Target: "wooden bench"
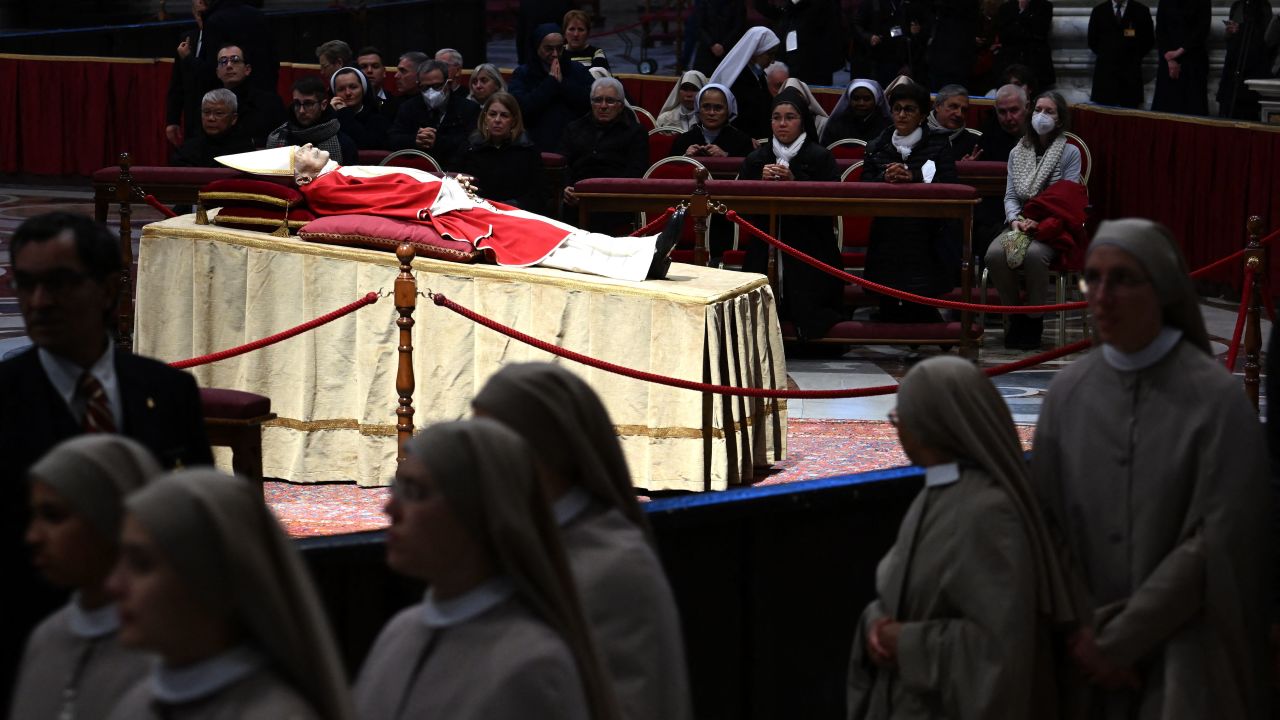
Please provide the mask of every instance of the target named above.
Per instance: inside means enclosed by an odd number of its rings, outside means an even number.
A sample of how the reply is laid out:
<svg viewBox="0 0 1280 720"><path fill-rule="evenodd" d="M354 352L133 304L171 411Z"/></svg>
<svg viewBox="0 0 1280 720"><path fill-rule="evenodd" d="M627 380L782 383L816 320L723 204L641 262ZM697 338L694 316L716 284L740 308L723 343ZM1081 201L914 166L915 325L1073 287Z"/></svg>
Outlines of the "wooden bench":
<svg viewBox="0 0 1280 720"><path fill-rule="evenodd" d="M634 179L593 179L581 181L574 186L579 204L579 224L584 227L593 212L655 212L687 201L696 236L695 264L706 264L708 258L706 233L707 219L718 202L741 214L767 215L770 222L764 230L776 238L780 215L916 217L959 220L962 228L961 298L968 300L973 296L972 251L972 220L980 196L972 186L947 184L913 184L715 180L703 169L696 180ZM972 323L969 311L962 311L960 321L912 325L893 323L840 322L827 333L824 342L851 344L959 345L963 354L974 354L973 339L981 334L981 328ZM777 292L776 249L770 247L768 273L771 284Z"/></svg>

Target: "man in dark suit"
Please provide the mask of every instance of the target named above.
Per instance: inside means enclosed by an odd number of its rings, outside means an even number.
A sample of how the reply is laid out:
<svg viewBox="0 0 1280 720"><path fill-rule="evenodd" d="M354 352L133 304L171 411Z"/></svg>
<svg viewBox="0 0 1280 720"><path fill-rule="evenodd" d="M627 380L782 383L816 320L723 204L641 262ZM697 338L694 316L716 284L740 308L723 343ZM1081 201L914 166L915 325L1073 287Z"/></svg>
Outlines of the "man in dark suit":
<svg viewBox="0 0 1280 720"><path fill-rule="evenodd" d="M32 217L17 228L10 243L13 281L27 333L36 346L0 363L0 531L0 559L6 572L5 616L0 641L0 696L7 693L28 630L66 599L43 582L32 566L24 545L28 501L26 475L29 467L57 443L84 432L119 432L143 443L166 466L212 464L197 384L189 374L115 348L107 334L114 317L122 264L117 240L108 229L86 216L57 212Z"/></svg>
<svg viewBox="0 0 1280 720"><path fill-rule="evenodd" d="M1154 26L1149 8L1137 0L1105 0L1092 10L1088 28L1088 45L1096 56L1091 97L1094 103L1135 108L1143 104L1144 95L1141 67L1143 57L1155 47Z"/></svg>
<svg viewBox="0 0 1280 720"><path fill-rule="evenodd" d="M448 84L449 67L444 61L430 60L420 65L418 73L421 92L405 100L398 111L396 119L389 132L391 149L415 148L431 154L447 170L461 150L465 147L468 136L475 130L480 110L479 106L467 97L465 90L455 90Z"/></svg>

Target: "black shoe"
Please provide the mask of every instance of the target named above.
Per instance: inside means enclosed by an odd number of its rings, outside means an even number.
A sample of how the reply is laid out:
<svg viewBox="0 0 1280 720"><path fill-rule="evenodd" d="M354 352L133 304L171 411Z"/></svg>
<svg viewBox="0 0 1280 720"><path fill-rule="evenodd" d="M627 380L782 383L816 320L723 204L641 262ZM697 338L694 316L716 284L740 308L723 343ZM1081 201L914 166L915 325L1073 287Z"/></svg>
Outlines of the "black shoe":
<svg viewBox="0 0 1280 720"><path fill-rule="evenodd" d="M1028 320L1024 315L1013 314L1008 317L1007 328L1003 340L1003 344L1006 349L1020 349L1027 335L1027 329L1026 325Z"/></svg>
<svg viewBox="0 0 1280 720"><path fill-rule="evenodd" d="M1039 351L1042 347L1043 317L1033 318L1022 316L1012 316L1020 321L1021 329L1015 338L1006 341L1006 347L1013 349Z"/></svg>
<svg viewBox="0 0 1280 720"><path fill-rule="evenodd" d="M669 220L662 232L657 238L653 260L646 276L648 280L664 279L671 265L670 254L676 246L680 238L685 218L685 210L681 209L676 211Z"/></svg>

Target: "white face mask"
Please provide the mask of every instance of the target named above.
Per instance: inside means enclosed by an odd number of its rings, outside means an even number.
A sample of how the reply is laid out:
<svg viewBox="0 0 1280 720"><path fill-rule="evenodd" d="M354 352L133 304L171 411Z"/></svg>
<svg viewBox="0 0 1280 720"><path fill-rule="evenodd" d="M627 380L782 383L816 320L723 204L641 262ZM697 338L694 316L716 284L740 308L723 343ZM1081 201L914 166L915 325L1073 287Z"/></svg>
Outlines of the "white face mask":
<svg viewBox="0 0 1280 720"><path fill-rule="evenodd" d="M1041 136L1045 135L1052 131L1057 125L1056 119L1043 111L1036 111L1031 120L1031 126L1036 133Z"/></svg>
<svg viewBox="0 0 1280 720"><path fill-rule="evenodd" d="M445 96L444 92L438 89L431 88L423 91L422 95L427 105L433 109L437 109L445 102Z"/></svg>

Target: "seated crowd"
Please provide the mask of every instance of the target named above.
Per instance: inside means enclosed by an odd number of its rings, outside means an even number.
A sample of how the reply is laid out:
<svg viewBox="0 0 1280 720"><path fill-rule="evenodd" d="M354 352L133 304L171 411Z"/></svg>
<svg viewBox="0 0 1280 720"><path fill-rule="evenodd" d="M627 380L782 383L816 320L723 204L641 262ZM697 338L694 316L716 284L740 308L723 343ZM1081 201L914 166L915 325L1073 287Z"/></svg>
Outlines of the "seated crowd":
<svg viewBox="0 0 1280 720"><path fill-rule="evenodd" d="M488 378L472 400L473 417L429 426L407 442L387 500L386 564L392 571L427 585L423 599L389 619L349 685L330 622L302 559L251 481L214 470L195 384L189 374L115 348L107 333L120 285L119 241L105 226L67 212L28 218L11 242L14 286L33 347L0 362L0 487L5 488L2 540L9 580L1 673L11 718L378 718L681 720L694 717L680 615L610 415L594 390L565 366L510 363ZM974 364L950 355L926 360L907 372L889 418L909 459L925 469L925 480L874 576L874 596L853 628L846 694L849 718L1268 717L1267 625L1271 609L1272 509L1262 426L1235 378L1214 359L1186 264L1168 230L1148 220L1105 221L1088 248L1082 277L1101 346L1056 375L1040 415L1030 465L1001 394ZM746 161L758 175L823 174L832 162L807 140L813 122L801 93L784 89L773 103L773 136ZM947 137L920 138L928 94L911 85L889 92L895 124L882 173L889 180L926 171L895 152L911 146L938 159ZM496 92L485 105L503 110L509 96Z"/></svg>
<svg viewBox="0 0 1280 720"><path fill-rule="evenodd" d="M610 76L604 51L589 44L590 16L574 10L560 24L539 24L530 35L526 59L508 77L491 63L468 70L456 49L402 52L389 83L385 54L372 45L355 51L341 41L325 42L316 51L323 75L301 77L292 85L290 107L248 81L254 70L244 48L227 42L218 52L216 76L222 87L207 91L201 101L198 132L174 124L165 130L175 144L173 164L217 167L216 157L253 148L309 144L327 151L338 165L359 165L359 152L413 150L428 154L443 170L471 176L480 196L577 224L576 182L588 178L641 178L651 163L649 134L619 81ZM722 56L710 77L692 69L677 80L657 116L658 131L676 134L667 155L695 158L742 158L738 178L777 181L843 179L830 147L858 143L865 145L861 181L896 183L956 183L956 161L1013 159L1003 209L995 198L984 198L975 215L974 250L978 266L987 266L1004 304L1043 304L1046 270L1079 265L1080 237L1063 229L1077 218L1052 201L1062 195L1059 180L1080 181L1080 153L1064 139L1070 112L1057 94L1036 95L1032 70L1019 64L1006 67L991 121L980 131L966 126L970 97L963 85L945 84L932 99L924 86L903 75L885 88L875 79L855 78L829 113L780 60L784 43L767 27L751 27ZM931 298L948 294L960 283L961 235L957 221L876 217L866 240L867 278ZM855 310L845 306L838 282L798 262L779 287L783 312L802 338L818 339ZM838 267L841 251L827 218L786 217L780 224L780 238ZM872 321L939 324L945 318L928 306L880 297ZM1005 345L1028 350L1040 347L1041 317L1013 315ZM710 222L710 257L717 263L734 242L732 230L721 217ZM635 218L624 214L595 213L590 230L624 235ZM746 270L763 273L767 256L763 242L742 238ZM542 153L564 156L563 186L550 187ZM795 136L780 126L792 115L801 121ZM1038 123L1046 116L1053 122L1043 133ZM790 97L779 117L778 97Z"/></svg>

